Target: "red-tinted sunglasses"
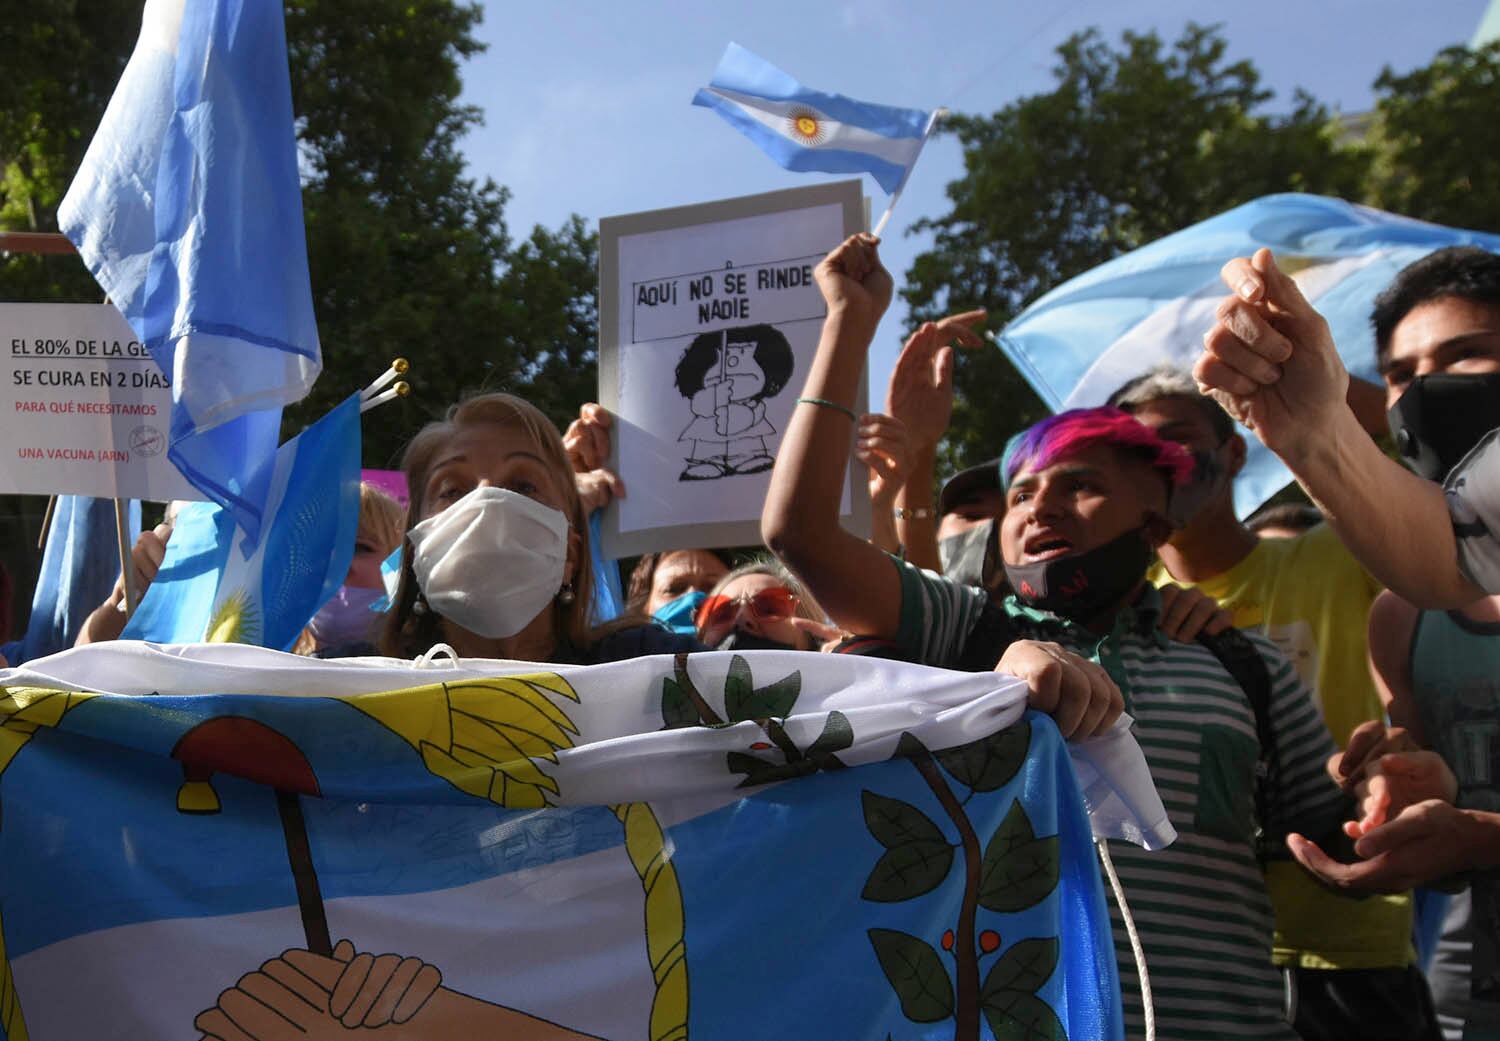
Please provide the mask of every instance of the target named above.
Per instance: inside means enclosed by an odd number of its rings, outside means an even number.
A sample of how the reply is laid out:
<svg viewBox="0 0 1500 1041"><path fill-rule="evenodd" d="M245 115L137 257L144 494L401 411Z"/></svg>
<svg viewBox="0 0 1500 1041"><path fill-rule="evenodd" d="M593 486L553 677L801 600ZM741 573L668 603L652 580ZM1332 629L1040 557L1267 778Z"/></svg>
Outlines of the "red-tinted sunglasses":
<svg viewBox="0 0 1500 1041"><path fill-rule="evenodd" d="M701 632L731 624L738 615L742 604L747 605L750 617L759 624L780 621L790 618L795 614L799 601L793 593L784 587L770 587L747 596L732 597L717 595L708 598L700 607L696 615L696 626Z"/></svg>

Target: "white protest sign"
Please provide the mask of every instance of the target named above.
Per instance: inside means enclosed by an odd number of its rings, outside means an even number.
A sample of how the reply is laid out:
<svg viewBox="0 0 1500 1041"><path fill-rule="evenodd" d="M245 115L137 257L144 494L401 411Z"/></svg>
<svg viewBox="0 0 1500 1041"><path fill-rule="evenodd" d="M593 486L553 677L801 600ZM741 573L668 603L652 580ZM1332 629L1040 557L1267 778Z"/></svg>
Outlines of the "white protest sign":
<svg viewBox="0 0 1500 1041"><path fill-rule="evenodd" d="M860 182L850 181L602 220L600 226L600 402L616 415L612 462L628 490L605 514L603 551L616 558L654 550L759 543L759 519L778 447L815 352L826 308L811 272L837 243L864 227ZM863 466L852 464L841 504L842 519L854 530L868 530L869 503Z"/></svg>
<svg viewBox="0 0 1500 1041"><path fill-rule="evenodd" d="M7 370L0 380L0 493L77 494L108 498L136 498L160 501L204 498L166 458L172 401L170 384L118 310L111 305L0 303L0 347L6 350Z"/></svg>

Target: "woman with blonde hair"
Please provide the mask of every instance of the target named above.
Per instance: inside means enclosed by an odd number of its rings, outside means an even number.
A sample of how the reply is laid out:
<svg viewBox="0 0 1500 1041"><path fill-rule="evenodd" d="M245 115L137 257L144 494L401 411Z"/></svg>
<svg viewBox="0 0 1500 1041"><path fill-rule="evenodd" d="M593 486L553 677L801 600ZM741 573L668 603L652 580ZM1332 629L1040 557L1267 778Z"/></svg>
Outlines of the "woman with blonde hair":
<svg viewBox="0 0 1500 1041"><path fill-rule="evenodd" d="M468 398L450 409L446 419L428 424L407 446L402 463L410 491L406 544L399 587L379 643L382 653L410 659L444 643L461 657L589 664L650 654L702 649L696 641L671 634L640 619L620 619L601 627L592 623L593 590L586 514L567 451L556 428L537 408L513 394L489 393Z"/></svg>
<svg viewBox="0 0 1500 1041"><path fill-rule="evenodd" d="M397 501L372 483L360 482L360 508L353 556L346 576L338 591L314 615L292 649L293 653L311 655L321 651L337 651L341 653L370 650L382 617L375 609L386 594L380 566L401 544L404 533L404 512Z"/></svg>

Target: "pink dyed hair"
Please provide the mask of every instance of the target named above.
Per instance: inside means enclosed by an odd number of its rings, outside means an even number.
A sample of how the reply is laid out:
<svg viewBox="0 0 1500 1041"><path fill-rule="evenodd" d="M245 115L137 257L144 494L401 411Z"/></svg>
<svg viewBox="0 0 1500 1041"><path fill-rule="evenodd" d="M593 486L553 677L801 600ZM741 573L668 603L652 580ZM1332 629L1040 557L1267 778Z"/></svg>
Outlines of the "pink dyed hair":
<svg viewBox="0 0 1500 1041"><path fill-rule="evenodd" d="M1022 469L1039 470L1096 445L1106 445L1139 457L1159 471L1172 488L1188 481L1194 469L1193 458L1182 446L1162 439L1155 431L1124 411L1110 406L1066 411L1040 421L1016 437L1008 447L1001 464L1001 476L1006 487Z"/></svg>

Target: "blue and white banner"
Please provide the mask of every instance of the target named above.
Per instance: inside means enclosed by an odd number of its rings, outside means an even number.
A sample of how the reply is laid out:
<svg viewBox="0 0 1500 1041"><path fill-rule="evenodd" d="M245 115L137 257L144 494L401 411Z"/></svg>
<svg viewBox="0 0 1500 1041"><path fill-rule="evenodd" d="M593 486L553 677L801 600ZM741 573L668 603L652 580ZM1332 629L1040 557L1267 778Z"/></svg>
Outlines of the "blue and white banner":
<svg viewBox="0 0 1500 1041"><path fill-rule="evenodd" d="M360 399L355 393L277 451L269 485L268 522L261 539L246 552L246 536L228 510L210 503L189 503L179 511L160 570L124 631L124 638L166 643L215 642L249 643L281 650L290 650L313 615L340 587L352 561L359 519Z"/></svg>
<svg viewBox="0 0 1500 1041"><path fill-rule="evenodd" d="M1122 1037L1118 975L1089 828L1159 844L1173 838L1139 749L1124 726L1086 745L1065 745L1048 719L1026 711L1023 684L995 673L961 674L895 662L793 652L664 656L586 668L472 661L422 667L381 658L329 663L235 645L164 648L124 641L76 649L0 675L0 1027L8 1041L106 1037L233 1041L331 1037L593 1039L1070 1037L1082 1041Z"/></svg>
<svg viewBox="0 0 1500 1041"><path fill-rule="evenodd" d="M1375 298L1402 268L1439 247L1469 244L1500 252L1500 236L1430 224L1332 198L1300 194L1279 194L1258 199L1121 256L1057 287L1030 305L998 337L1001 348L1053 410L1100 405L1120 385L1165 361L1188 369L1202 349L1202 336L1214 325L1214 309L1227 293L1218 273L1226 261L1269 246L1283 269L1292 272L1305 296L1328 320L1342 359L1352 374L1378 383L1370 315ZM1292 479L1283 464L1251 436L1249 459L1234 488L1240 515L1248 514Z"/></svg>
<svg viewBox="0 0 1500 1041"><path fill-rule="evenodd" d="M172 384L173 404L168 456L196 488L228 509L251 542L259 540L283 407L304 397L322 368L307 262L282 4L263 0L147 0L139 39L76 176L59 208L59 226Z"/></svg>
<svg viewBox="0 0 1500 1041"><path fill-rule="evenodd" d="M932 112L867 103L806 88L785 72L737 44L729 44L709 85L696 93L692 104L713 109L786 169L800 172L869 173L888 194L898 190L920 154L932 125Z"/></svg>

